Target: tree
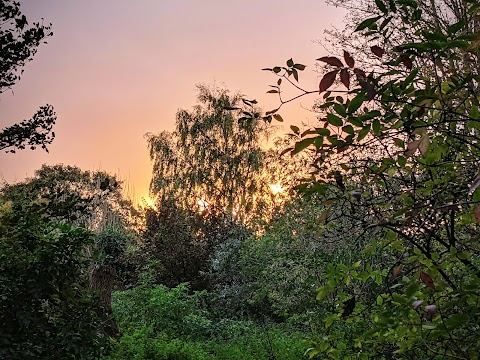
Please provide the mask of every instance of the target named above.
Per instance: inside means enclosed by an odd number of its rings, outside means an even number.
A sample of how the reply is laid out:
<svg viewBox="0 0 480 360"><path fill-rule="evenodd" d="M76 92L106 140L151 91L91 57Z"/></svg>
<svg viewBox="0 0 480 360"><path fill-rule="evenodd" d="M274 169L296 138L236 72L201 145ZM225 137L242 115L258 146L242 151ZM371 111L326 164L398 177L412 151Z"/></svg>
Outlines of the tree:
<svg viewBox="0 0 480 360"><path fill-rule="evenodd" d="M129 227L138 226L138 214L130 200L124 199L121 183L115 176L102 171L84 171L75 166L57 165L43 165L40 169L36 170L34 176L22 182L14 184L6 184L0 191L1 196L7 201L32 203L40 214L53 221L65 222L78 226L83 226L94 231L101 230L110 226Z"/></svg>
<svg viewBox="0 0 480 360"><path fill-rule="evenodd" d="M344 50L343 57L328 56L317 59L327 67L316 91L301 90L300 96L318 92L322 95L320 126L300 134L294 131L298 139L294 148L289 150L293 155L308 148L316 152L317 173L312 180L299 185L298 190L325 196L330 203L322 217L328 224L338 203L349 199L351 211L343 211L339 214L356 226L358 239L374 229L380 240L366 241L365 254L382 254L381 263L360 261L330 265L316 298L333 311L325 319L326 334L309 351L310 357L349 358L475 358L478 353L479 320L480 250L478 243L480 216L480 195L478 170L480 123L478 83L479 36L477 23L478 1L467 1L462 6L465 11L452 22L435 23L435 6L425 11L421 1L377 1L370 18L362 18L355 30L369 43L368 56L375 60L374 67L364 68L355 55ZM293 84L304 67L290 59L286 66L267 69ZM406 34L391 46L384 47L399 30ZM334 87L337 78L346 89ZM375 296L366 293L376 284ZM280 106L292 100L281 100ZM280 81L276 92L281 92Z"/></svg>
<svg viewBox="0 0 480 360"><path fill-rule="evenodd" d="M0 0L0 94L9 89L20 80L20 76L26 63L32 60L40 44L48 37L52 35L51 24L47 26L35 22L32 27L27 27L28 23L26 17L20 12L20 3L12 0ZM56 115L51 105L44 105L34 114L32 118L2 129L0 133L0 150L14 153L16 149L25 149L28 145L32 150L39 146L48 152L47 145L52 143L55 136L52 128L56 120Z"/></svg>
<svg viewBox="0 0 480 360"><path fill-rule="evenodd" d="M229 95L228 91L199 86L198 99L200 103L192 111L178 110L176 117L176 129L174 133L163 132L157 135L147 134L151 160L153 161L153 173L150 190L157 197L159 203L172 198L185 208L198 208L200 203L211 211L219 212L241 222L246 222L254 210L262 206L257 195L263 192L270 192L268 185L257 181L264 164L265 153L261 147L261 142L268 133L268 129L259 118L259 114L252 103L245 100L243 105L239 95ZM252 115L249 121L241 121L240 111ZM237 109L232 111L226 109Z"/></svg>
<svg viewBox="0 0 480 360"><path fill-rule="evenodd" d="M92 242L93 234L84 229L64 224L53 223L41 218L34 207L25 203L5 202L0 199L0 294L0 325L2 329L0 340L0 358L21 360L45 358L54 359L80 359L98 357L108 345L108 336L113 332L109 327L109 314L88 290L88 263L84 249Z"/></svg>

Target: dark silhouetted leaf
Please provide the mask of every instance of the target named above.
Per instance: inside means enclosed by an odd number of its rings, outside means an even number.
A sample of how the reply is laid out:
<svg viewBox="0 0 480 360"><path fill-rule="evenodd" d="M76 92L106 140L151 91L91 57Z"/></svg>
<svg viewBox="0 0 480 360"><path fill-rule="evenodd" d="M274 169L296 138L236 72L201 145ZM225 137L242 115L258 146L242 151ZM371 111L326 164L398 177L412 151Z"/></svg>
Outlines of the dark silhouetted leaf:
<svg viewBox="0 0 480 360"><path fill-rule="evenodd" d="M375 0L375 3L378 9L385 14L389 13L388 12L386 5L384 4L382 0Z"/></svg>
<svg viewBox="0 0 480 360"><path fill-rule="evenodd" d="M372 84L371 84L367 82L362 82L361 85L364 90L366 90L367 94L367 99L369 100L373 100L376 94L376 91Z"/></svg>
<svg viewBox="0 0 480 360"><path fill-rule="evenodd" d="M336 57L323 57L316 59L319 61L321 61L333 66L339 67L343 67L343 62L342 64L341 60Z"/></svg>
<svg viewBox="0 0 480 360"><path fill-rule="evenodd" d="M322 79L319 86L319 92L321 93L325 91L334 83L338 70L334 70L336 71L332 71L325 74Z"/></svg>
<svg viewBox="0 0 480 360"><path fill-rule="evenodd" d="M292 131L296 134L299 134L300 132L300 131L299 127L292 125L290 127Z"/></svg>
<svg viewBox="0 0 480 360"><path fill-rule="evenodd" d="M402 62L407 68L407 69L411 70L413 68L413 64L412 61L408 55L404 54L403 53L400 57L400 58Z"/></svg>
<svg viewBox="0 0 480 360"><path fill-rule="evenodd" d="M273 115L273 116L275 119L276 120L280 122L283 122L284 121L281 115L277 114Z"/></svg>
<svg viewBox="0 0 480 360"><path fill-rule="evenodd" d="M350 88L350 75L347 69L345 68L340 71L340 79L343 85L348 89Z"/></svg>
<svg viewBox="0 0 480 360"><path fill-rule="evenodd" d="M381 16L375 16L377 17L369 18L360 23L355 30L356 32L359 31L363 30L373 25L377 20L381 18Z"/></svg>
<svg viewBox="0 0 480 360"><path fill-rule="evenodd" d="M355 66L355 62L352 56L346 51L344 51L344 59L347 65L351 68L353 68Z"/></svg>
<svg viewBox="0 0 480 360"><path fill-rule="evenodd" d="M291 57L286 63L288 67L292 67L294 64L293 60Z"/></svg>
<svg viewBox="0 0 480 360"><path fill-rule="evenodd" d="M314 143L315 138L308 138L300 141L295 144L295 148L294 149L291 153L292 156L302 151L306 148Z"/></svg>
<svg viewBox="0 0 480 360"><path fill-rule="evenodd" d="M302 71L307 67L304 65L300 64L296 64L295 63L294 68L300 71Z"/></svg>
<svg viewBox="0 0 480 360"><path fill-rule="evenodd" d="M365 72L361 69L356 68L354 69L354 73L356 76L358 81L365 81L366 77L366 76Z"/></svg>
<svg viewBox="0 0 480 360"><path fill-rule="evenodd" d="M371 47L371 50L377 57L382 58L384 54L384 49L376 45L375 45Z"/></svg>

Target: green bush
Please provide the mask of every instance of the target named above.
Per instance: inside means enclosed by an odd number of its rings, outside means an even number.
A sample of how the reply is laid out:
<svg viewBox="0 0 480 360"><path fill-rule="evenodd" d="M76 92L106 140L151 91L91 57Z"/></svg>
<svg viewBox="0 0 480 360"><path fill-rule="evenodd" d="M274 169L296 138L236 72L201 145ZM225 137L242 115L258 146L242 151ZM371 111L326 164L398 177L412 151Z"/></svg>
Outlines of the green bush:
<svg viewBox="0 0 480 360"><path fill-rule="evenodd" d="M142 285L134 289L115 293L113 299L113 308L122 336L107 359L111 360L130 359L243 359L269 359L273 358L278 359L301 359L305 346L302 339L305 335L276 324L262 325L254 322L225 319L215 319L206 309L206 302L208 294L204 292L188 293L188 286L184 284L172 289L163 286L149 287L148 276L144 274Z"/></svg>
<svg viewBox="0 0 480 360"><path fill-rule="evenodd" d="M88 293L88 279L86 272L88 265L82 251L92 240L92 234L84 229L46 222L24 205L7 202L0 205L0 326L2 333L0 337L0 359L83 359L96 356L106 347L108 340L108 319L105 312L94 298Z"/></svg>

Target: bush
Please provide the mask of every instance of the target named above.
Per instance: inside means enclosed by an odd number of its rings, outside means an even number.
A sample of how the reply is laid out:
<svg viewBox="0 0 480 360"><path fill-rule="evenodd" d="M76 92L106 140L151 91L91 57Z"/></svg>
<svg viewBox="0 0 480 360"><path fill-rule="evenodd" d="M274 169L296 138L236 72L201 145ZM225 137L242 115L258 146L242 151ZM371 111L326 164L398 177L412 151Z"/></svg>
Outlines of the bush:
<svg viewBox="0 0 480 360"><path fill-rule="evenodd" d="M104 310L88 292L87 262L82 253L83 248L92 241L92 234L83 229L64 224L60 225L43 221L28 208L8 202L0 205L0 325L2 332L0 339L0 359L82 359L97 355L106 347L108 340L107 316Z"/></svg>

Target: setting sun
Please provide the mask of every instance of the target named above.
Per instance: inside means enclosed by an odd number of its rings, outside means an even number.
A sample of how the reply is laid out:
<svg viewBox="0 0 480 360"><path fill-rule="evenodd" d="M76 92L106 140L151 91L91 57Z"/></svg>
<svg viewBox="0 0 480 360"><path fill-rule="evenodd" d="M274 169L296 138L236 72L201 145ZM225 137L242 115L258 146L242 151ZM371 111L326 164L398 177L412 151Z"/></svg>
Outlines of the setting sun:
<svg viewBox="0 0 480 360"><path fill-rule="evenodd" d="M282 193L285 189L278 183L276 184L271 184L269 185L271 192L275 195L279 193Z"/></svg>

